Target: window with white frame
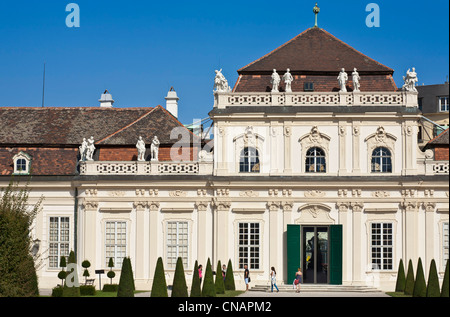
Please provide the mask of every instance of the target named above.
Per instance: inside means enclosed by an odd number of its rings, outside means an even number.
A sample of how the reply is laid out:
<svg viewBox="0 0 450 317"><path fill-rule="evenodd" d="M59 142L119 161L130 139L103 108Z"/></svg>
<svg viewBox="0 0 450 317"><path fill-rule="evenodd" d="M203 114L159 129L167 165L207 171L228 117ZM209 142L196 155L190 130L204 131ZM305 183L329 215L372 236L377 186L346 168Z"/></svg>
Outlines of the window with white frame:
<svg viewBox="0 0 450 317"><path fill-rule="evenodd" d="M260 269L260 224L254 222L244 223L238 223L238 241L239 269L244 269L244 265L247 264L249 269Z"/></svg>
<svg viewBox="0 0 450 317"><path fill-rule="evenodd" d="M449 224L450 223L447 222L443 223L443 265L444 267L449 258Z"/></svg>
<svg viewBox="0 0 450 317"><path fill-rule="evenodd" d="M188 264L189 235L189 226L188 222L182 221L168 221L167 224L167 230L166 241L167 245L166 262L169 268L175 268L178 257L181 257L183 264L184 268L187 268Z"/></svg>
<svg viewBox="0 0 450 317"><path fill-rule="evenodd" d="M449 96L440 96L442 97L438 97L439 103L439 108L440 112L449 112Z"/></svg>
<svg viewBox="0 0 450 317"><path fill-rule="evenodd" d="M48 259L50 268L59 268L60 258L63 256L67 258L69 255L69 233L70 235L69 226L69 217L49 217L49 255Z"/></svg>
<svg viewBox="0 0 450 317"><path fill-rule="evenodd" d="M326 158L324 150L318 147L313 147L309 149L308 150L306 154L306 160L305 171L308 173L325 173L326 171Z"/></svg>
<svg viewBox="0 0 450 317"><path fill-rule="evenodd" d="M392 223L371 223L371 264L372 270L393 270L393 227Z"/></svg>
<svg viewBox="0 0 450 317"><path fill-rule="evenodd" d="M28 154L21 151L13 157L14 167L14 174L19 175L28 175L30 172L31 161L31 157Z"/></svg>
<svg viewBox="0 0 450 317"><path fill-rule="evenodd" d="M257 149L252 147L246 147L241 151L239 165L239 169L240 173L259 173L260 171L259 157L259 153Z"/></svg>
<svg viewBox="0 0 450 317"><path fill-rule="evenodd" d="M378 147L373 150L372 154L371 163L371 169L372 173L392 173L392 156L390 150L384 147Z"/></svg>
<svg viewBox="0 0 450 317"><path fill-rule="evenodd" d="M105 265L108 266L109 259L112 258L115 268L121 268L122 266L123 258L126 257L127 251L127 225L125 221L107 221L105 225Z"/></svg>

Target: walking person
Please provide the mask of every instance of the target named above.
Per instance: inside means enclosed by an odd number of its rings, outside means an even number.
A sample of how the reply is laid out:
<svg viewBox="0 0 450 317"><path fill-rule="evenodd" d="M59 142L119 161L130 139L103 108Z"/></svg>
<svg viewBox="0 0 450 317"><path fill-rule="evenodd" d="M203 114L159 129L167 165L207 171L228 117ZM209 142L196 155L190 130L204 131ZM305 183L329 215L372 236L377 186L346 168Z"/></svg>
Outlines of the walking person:
<svg viewBox="0 0 450 317"><path fill-rule="evenodd" d="M198 267L198 275L199 273L200 285L202 281L202 267L201 263Z"/></svg>
<svg viewBox="0 0 450 317"><path fill-rule="evenodd" d="M271 274L270 272L271 278L271 292L273 292L273 289L274 285L277 290L278 293L279 291L279 290L276 284L276 272L274 267L271 267Z"/></svg>
<svg viewBox="0 0 450 317"><path fill-rule="evenodd" d="M246 290L247 292L249 288L249 284L251 280L249 274L248 266L246 263L244 266L244 279L246 286Z"/></svg>
<svg viewBox="0 0 450 317"><path fill-rule="evenodd" d="M295 275L295 278L294 283L296 286L296 292L298 293L300 292L300 288L302 276L301 268L298 268L298 270Z"/></svg>

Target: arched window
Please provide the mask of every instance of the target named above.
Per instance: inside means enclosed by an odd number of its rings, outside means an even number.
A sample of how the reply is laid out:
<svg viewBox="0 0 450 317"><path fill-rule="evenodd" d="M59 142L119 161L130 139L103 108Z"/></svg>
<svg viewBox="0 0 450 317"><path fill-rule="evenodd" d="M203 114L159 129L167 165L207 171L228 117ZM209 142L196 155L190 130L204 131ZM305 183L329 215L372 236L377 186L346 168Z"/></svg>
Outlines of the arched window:
<svg viewBox="0 0 450 317"><path fill-rule="evenodd" d="M13 157L14 167L14 174L17 175L26 175L30 174L31 157L27 154L21 151Z"/></svg>
<svg viewBox="0 0 450 317"><path fill-rule="evenodd" d="M384 147L379 147L374 149L372 153L371 166L371 171L374 173L391 173L392 171L392 158L390 150Z"/></svg>
<svg viewBox="0 0 450 317"><path fill-rule="evenodd" d="M308 150L306 154L306 164L305 171L308 173L325 173L326 171L326 160L325 153L323 149L317 147L313 147Z"/></svg>
<svg viewBox="0 0 450 317"><path fill-rule="evenodd" d="M246 147L241 151L240 158L240 167L239 169L241 173L259 173L260 169L259 159L259 155L258 150L252 147Z"/></svg>

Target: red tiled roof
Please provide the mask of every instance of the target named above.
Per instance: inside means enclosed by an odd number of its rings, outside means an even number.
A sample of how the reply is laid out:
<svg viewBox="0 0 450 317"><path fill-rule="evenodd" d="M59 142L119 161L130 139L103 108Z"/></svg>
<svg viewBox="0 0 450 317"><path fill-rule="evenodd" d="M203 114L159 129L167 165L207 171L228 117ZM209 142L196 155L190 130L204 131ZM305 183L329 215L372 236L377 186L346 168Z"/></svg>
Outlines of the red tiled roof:
<svg viewBox="0 0 450 317"><path fill-rule="evenodd" d="M321 28L315 27L306 30L289 41L257 60L238 70L238 74L250 73L272 72L273 69L282 70L290 68L291 72L313 73L318 72L339 72L342 67L349 71L356 67L361 75L368 72L373 73L392 74L394 70L372 59L358 51Z"/></svg>

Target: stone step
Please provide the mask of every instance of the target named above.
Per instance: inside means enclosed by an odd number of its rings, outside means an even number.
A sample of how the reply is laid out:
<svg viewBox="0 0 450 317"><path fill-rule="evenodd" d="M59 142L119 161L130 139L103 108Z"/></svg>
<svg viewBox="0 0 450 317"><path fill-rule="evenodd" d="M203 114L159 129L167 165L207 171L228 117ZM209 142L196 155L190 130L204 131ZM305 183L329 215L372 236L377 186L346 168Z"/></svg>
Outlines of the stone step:
<svg viewBox="0 0 450 317"><path fill-rule="evenodd" d="M382 291L374 287L368 286L344 285L315 284L302 284L300 289L304 292L380 292ZM271 285L255 285L249 289L250 291L269 292L271 291ZM285 292L295 292L293 285L288 285L284 284L282 285L277 285L280 291Z"/></svg>

